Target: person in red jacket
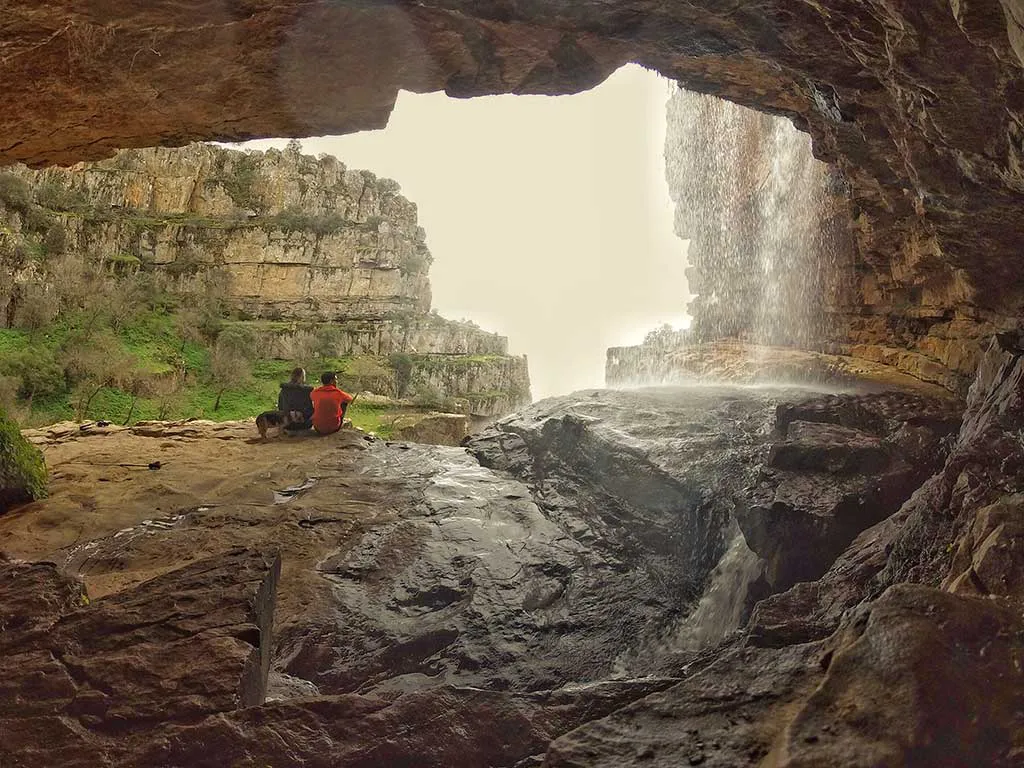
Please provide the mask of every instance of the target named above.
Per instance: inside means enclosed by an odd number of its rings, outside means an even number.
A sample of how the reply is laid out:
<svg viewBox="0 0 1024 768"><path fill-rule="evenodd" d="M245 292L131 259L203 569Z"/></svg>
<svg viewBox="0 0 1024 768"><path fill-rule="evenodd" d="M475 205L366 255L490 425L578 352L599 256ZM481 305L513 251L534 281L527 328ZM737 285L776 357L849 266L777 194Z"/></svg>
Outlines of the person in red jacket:
<svg viewBox="0 0 1024 768"><path fill-rule="evenodd" d="M348 406L353 401L354 397L338 388L336 374L332 372L326 372L321 377L322 386L313 390L310 395L313 405L312 425L315 431L322 435L328 435L338 431L342 426Z"/></svg>

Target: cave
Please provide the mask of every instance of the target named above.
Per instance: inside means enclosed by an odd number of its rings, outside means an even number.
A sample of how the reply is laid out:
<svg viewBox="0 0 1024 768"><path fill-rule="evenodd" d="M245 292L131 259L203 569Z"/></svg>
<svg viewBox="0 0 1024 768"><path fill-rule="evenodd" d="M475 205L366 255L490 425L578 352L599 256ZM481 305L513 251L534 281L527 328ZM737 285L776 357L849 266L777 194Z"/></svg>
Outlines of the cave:
<svg viewBox="0 0 1024 768"><path fill-rule="evenodd" d="M287 634L275 641L288 660L290 695L264 703L275 589L290 573L273 552L232 550L120 591L111 583L91 608L80 583L50 564L0 560L9 636L0 638L10 680L0 719L15 764L91 765L104 760L134 765L627 765L1016 765L1022 756L1021 515L1024 504L1024 270L1024 5L1018 0L898 0L741 3L563 2L241 2L11 5L0 24L7 110L0 117L0 162L42 167L106 158L121 148L346 133L385 126L399 89L467 98L487 94L566 94L592 88L625 63L641 64L692 90L786 118L811 136L815 156L833 166L854 236L851 258L837 267L823 332L809 350L884 365L949 392L950 401L830 399L784 403L772 414L771 468L783 473L823 467L843 475L889 461L883 483L837 501L834 521L796 519L777 501L729 511L686 486L571 408L547 412L549 428L514 419L470 450L482 467L530 480L482 479L474 465L423 463L449 483L491 483L517 522L519 500L536 492L553 520L566 513L564 499L542 481L558 471L592 508L609 509L623 526L654 519L647 542L656 566L630 588L656 590L680 564L708 572L730 543L711 535L708 546L669 547L676 533L658 517L667 505L736 518L747 541L770 565L743 632L708 652L661 661L646 677L593 680L580 692L557 687L558 672L538 668L487 679L487 686L416 691L414 679L432 670L412 663L454 642L443 629L385 649L369 634L345 649ZM357 547L315 564L354 605L372 603L368 561L398 556L414 528L433 524L391 518ZM406 618L470 599L473 569L462 561L434 590L406 584L395 600ZM537 551L528 606L543 610L560 601L579 551ZM325 658L331 656L335 695L312 697L302 683ZM383 664L409 675L371 699L358 694ZM583 491L581 461L596 458L622 484L602 481ZM156 676L176 687L170 711L149 688L140 694L133 683ZM353 491L378 500L388 464L383 460ZM312 531L351 524L311 509L295 526ZM624 614L623 633L643 633L648 607L641 601ZM157 626L138 620L146 611L168 612L168 602L189 606ZM401 489L395 501L436 513L446 500L417 501ZM600 656L585 643L572 649L583 671ZM744 296L715 312L742 318ZM550 631L572 635L574 616L562 616ZM591 563L596 585L618 565ZM295 614L306 595L298 589L283 608ZM187 525L153 512L157 529ZM500 656L475 660L491 670L508 661ZM473 538L472 527L460 517L455 533ZM745 423L748 413L738 406L729 423ZM366 658L343 670L337 658ZM695 595L684 579L672 593ZM849 528L859 514L870 527Z"/></svg>

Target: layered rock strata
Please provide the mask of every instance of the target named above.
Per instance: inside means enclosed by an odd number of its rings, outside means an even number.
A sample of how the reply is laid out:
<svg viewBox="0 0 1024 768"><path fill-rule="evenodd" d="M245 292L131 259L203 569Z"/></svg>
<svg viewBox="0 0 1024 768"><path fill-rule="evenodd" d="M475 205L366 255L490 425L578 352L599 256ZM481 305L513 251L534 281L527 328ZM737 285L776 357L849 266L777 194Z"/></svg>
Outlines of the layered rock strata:
<svg viewBox="0 0 1024 768"><path fill-rule="evenodd" d="M20 166L0 170L0 266L6 273L0 280L0 327L17 324L34 303L61 294L68 279L62 264L100 266L96 280L118 284L134 275L139 284L123 291L129 300L167 293L181 306L209 310L233 317L253 340L252 356L264 359L309 360L315 357L381 357L370 365L386 373L375 393L391 396L397 390L386 358L393 354L416 355L413 379L442 398L462 398L465 412L482 417L497 417L531 401L526 358L508 356L508 339L465 321L450 321L430 311L429 267L432 261L414 203L401 196L397 182L347 167L335 158L305 156L293 145L284 151L244 152L196 143L181 149L124 150L111 160L36 171Z"/></svg>
<svg viewBox="0 0 1024 768"><path fill-rule="evenodd" d="M301 320L380 320L410 314L424 316L431 306L427 273L431 261L423 229L418 226L416 205L400 195L397 182L347 167L333 157L312 158L297 151L242 152L198 143L182 149L125 150L110 160L36 172L21 168L6 169L26 181L41 206L65 230L66 250L126 270L141 266L161 270L183 289L213 269L221 274L228 304L247 317ZM13 209L6 218L14 231L32 242L31 217Z"/></svg>

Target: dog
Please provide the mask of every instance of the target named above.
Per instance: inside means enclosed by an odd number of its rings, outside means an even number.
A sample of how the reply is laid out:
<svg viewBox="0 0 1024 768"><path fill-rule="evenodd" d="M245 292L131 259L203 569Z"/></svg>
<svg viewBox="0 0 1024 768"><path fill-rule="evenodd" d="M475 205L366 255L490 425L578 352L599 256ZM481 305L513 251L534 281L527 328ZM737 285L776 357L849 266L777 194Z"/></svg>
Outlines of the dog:
<svg viewBox="0 0 1024 768"><path fill-rule="evenodd" d="M303 413L299 411L278 411L267 411L262 413L256 417L256 426L262 439L266 440L268 430L273 429L277 430L276 436L280 437L282 433L287 427L295 425L305 424L306 419Z"/></svg>

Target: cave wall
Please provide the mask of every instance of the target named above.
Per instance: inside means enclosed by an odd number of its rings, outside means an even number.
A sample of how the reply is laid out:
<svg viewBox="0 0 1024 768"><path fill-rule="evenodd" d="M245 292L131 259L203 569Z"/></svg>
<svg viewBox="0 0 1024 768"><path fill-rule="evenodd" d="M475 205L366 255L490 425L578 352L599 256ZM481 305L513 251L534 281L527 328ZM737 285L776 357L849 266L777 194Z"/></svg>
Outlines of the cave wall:
<svg viewBox="0 0 1024 768"><path fill-rule="evenodd" d="M175 3L70 3L10 2L0 23L0 68L8 108L0 118L0 162L63 163L109 155L116 147L179 144L198 138L234 139L340 133L383 126L400 88L420 92L440 89L459 97L497 93L568 93L588 89L628 60L652 67L688 88L789 117L812 135L816 156L836 165L848 183L859 257L847 276L852 287L835 341L855 354L901 363L906 370L934 365L965 376L978 364L980 339L1017 323L1024 303L1020 211L1024 195L1024 10L1019 0L852 0L669 3L644 0L605 2L466 0L356 4L208 0L185 7Z"/></svg>

